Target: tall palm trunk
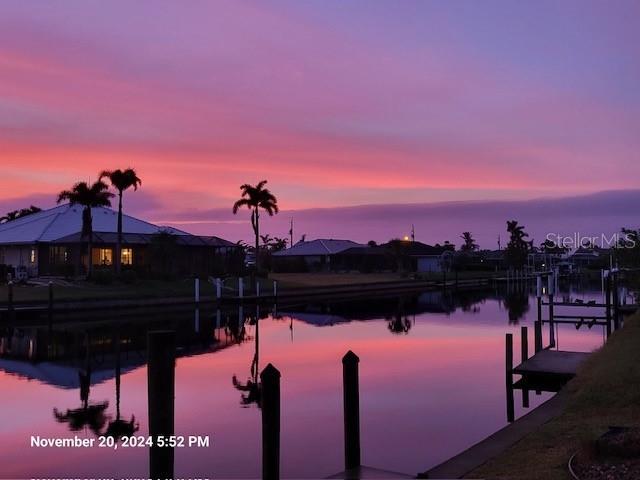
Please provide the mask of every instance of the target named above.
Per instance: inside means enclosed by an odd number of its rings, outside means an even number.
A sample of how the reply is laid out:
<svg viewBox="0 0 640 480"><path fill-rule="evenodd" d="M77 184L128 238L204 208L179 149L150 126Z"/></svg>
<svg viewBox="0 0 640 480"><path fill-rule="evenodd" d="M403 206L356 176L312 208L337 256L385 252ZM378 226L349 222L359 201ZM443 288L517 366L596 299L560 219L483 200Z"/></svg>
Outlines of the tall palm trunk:
<svg viewBox="0 0 640 480"><path fill-rule="evenodd" d="M87 277L87 280L91 278L93 269L92 250L92 212L90 206L85 206L83 213L83 220L82 237L86 236L88 239L87 243L88 247Z"/></svg>
<svg viewBox="0 0 640 480"><path fill-rule="evenodd" d="M87 278L91 280L93 269L92 248L92 230L90 230L88 236L88 259L87 274Z"/></svg>
<svg viewBox="0 0 640 480"><path fill-rule="evenodd" d="M118 190L119 200L118 212L117 231L117 238L115 256L115 268L116 274L121 274L121 260L122 238L122 229L123 231L122 222L122 213L123 209L122 206L123 190Z"/></svg>
<svg viewBox="0 0 640 480"><path fill-rule="evenodd" d="M254 210L254 221L255 243L255 265L256 275L259 271L259 211L257 206Z"/></svg>

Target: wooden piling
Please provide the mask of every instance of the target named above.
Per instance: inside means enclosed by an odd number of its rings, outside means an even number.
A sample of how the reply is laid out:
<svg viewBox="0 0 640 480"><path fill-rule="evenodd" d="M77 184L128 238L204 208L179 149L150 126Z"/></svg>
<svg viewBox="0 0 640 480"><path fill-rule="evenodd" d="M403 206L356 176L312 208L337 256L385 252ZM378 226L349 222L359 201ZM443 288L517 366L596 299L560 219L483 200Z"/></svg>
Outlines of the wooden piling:
<svg viewBox="0 0 640 480"><path fill-rule="evenodd" d="M261 373L260 376L262 388L261 396L262 408L262 480L278 480L280 477L279 467L280 459L280 380L281 374L270 362Z"/></svg>
<svg viewBox="0 0 640 480"><path fill-rule="evenodd" d="M200 302L200 280L197 276L194 280L194 299L196 304Z"/></svg>
<svg viewBox="0 0 640 480"><path fill-rule="evenodd" d="M238 279L238 297L242 299L244 295L244 284L243 279L244 278L240 277Z"/></svg>
<svg viewBox="0 0 640 480"><path fill-rule="evenodd" d="M525 362L528 358L528 329L526 326L522 326L521 329L521 362Z"/></svg>
<svg viewBox="0 0 640 480"><path fill-rule="evenodd" d="M360 438L359 399L359 374L358 370L359 358L355 353L350 350L344 356L342 360L343 366L343 396L344 418L344 438L345 460L345 470L348 470L359 467L361 463Z"/></svg>
<svg viewBox="0 0 640 480"><path fill-rule="evenodd" d="M521 326L521 363L524 363L528 358L528 328L525 326ZM529 408L529 391L526 389L522 389L522 403L524 408Z"/></svg>
<svg viewBox="0 0 640 480"><path fill-rule="evenodd" d="M220 300L222 295L222 282L220 278L216 278L216 296L218 300Z"/></svg>
<svg viewBox="0 0 640 480"><path fill-rule="evenodd" d="M539 320L535 322L534 329L534 349L535 353L537 353L542 350L542 320Z"/></svg>
<svg viewBox="0 0 640 480"><path fill-rule="evenodd" d="M175 386L175 353L176 349L175 332L171 331L150 331L148 335L148 345L147 349L148 359L148 401L149 435L155 440L159 436L167 436L174 435L174 408ZM173 478L174 468L174 449L169 447L158 447L156 441L150 448L150 478Z"/></svg>
<svg viewBox="0 0 640 480"><path fill-rule="evenodd" d="M505 377L506 383L507 405L507 421L510 423L514 421L514 405L513 382L513 336L511 333L507 333L505 339L506 339L505 346Z"/></svg>
<svg viewBox="0 0 640 480"><path fill-rule="evenodd" d="M552 348L555 347L556 342L555 341L554 316L554 301L555 285L555 281L553 273L549 275L548 280L549 307L549 327L550 345Z"/></svg>
<svg viewBox="0 0 640 480"><path fill-rule="evenodd" d="M612 326L611 303L611 275L610 271L606 271L606 282L605 280L606 289L605 296L606 294L606 302L605 300L606 306L605 308L606 312L606 320L607 324L606 326L607 338L611 334L612 330Z"/></svg>
<svg viewBox="0 0 640 480"><path fill-rule="evenodd" d="M614 329L617 330L620 328L619 315L619 307L620 303L619 292L618 272L616 271L613 275L613 289L612 293L613 299L613 319Z"/></svg>

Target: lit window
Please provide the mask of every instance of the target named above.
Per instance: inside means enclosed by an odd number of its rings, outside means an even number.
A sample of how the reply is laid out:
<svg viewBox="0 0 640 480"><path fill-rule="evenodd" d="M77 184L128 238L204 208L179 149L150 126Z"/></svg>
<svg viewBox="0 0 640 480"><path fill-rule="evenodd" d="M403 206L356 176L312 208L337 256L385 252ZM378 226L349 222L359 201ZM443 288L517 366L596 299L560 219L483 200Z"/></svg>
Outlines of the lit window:
<svg viewBox="0 0 640 480"><path fill-rule="evenodd" d="M99 261L100 265L112 265L112 249L100 248L99 251Z"/></svg>
<svg viewBox="0 0 640 480"><path fill-rule="evenodd" d="M121 264L124 265L132 265L133 263L133 250L130 248L123 248L121 251Z"/></svg>
<svg viewBox="0 0 640 480"><path fill-rule="evenodd" d="M31 264L35 264L36 262L36 250L35 248L31 248L30 253L30 262Z"/></svg>

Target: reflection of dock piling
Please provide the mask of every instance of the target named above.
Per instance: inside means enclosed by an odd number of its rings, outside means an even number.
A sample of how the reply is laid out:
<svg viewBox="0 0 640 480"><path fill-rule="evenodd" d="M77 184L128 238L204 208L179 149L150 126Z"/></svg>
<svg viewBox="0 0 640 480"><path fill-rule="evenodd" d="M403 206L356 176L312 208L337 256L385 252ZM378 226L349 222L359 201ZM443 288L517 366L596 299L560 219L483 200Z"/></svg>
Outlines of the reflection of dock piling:
<svg viewBox="0 0 640 480"><path fill-rule="evenodd" d="M507 399L507 422L514 422L514 401L513 378L513 335L507 332L506 337L505 364L505 375Z"/></svg>
<svg viewBox="0 0 640 480"><path fill-rule="evenodd" d="M174 435L174 407L175 385L175 353L176 349L175 332L171 331L153 331L148 333L148 399L149 435L154 439L154 445L150 447L150 478L172 478L174 467L174 449L170 447L158 447L155 440L159 436L167 436Z"/></svg>

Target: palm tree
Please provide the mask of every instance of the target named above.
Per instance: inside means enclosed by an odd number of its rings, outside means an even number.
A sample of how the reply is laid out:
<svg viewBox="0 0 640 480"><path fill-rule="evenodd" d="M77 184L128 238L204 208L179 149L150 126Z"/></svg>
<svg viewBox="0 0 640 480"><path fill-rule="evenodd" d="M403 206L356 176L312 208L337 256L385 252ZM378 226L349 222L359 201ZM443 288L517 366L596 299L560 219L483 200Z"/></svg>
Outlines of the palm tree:
<svg viewBox="0 0 640 480"><path fill-rule="evenodd" d="M42 209L36 206L32 205L30 207L12 211L8 212L5 216L0 217L0 223L4 223L15 220L19 218L27 216L31 214L40 212Z"/></svg>
<svg viewBox="0 0 640 480"><path fill-rule="evenodd" d="M510 239L506 251L507 262L513 267L517 269L522 268L526 261L532 242L525 240L529 236L525 231L523 225L519 225L517 220L507 221L507 230L510 236Z"/></svg>
<svg viewBox="0 0 640 480"><path fill-rule="evenodd" d="M254 186L246 184L240 186L242 193L241 198L234 203L233 208L233 213L236 214L241 207L245 206L251 210L251 222L255 237L256 271L259 271L259 242L260 238L259 229L259 215L260 209L264 210L271 216L278 213L277 199L268 189L264 188L267 182L265 179Z"/></svg>
<svg viewBox="0 0 640 480"><path fill-rule="evenodd" d="M121 271L121 259L122 237L122 220L123 210L122 203L124 191L132 187L136 190L142 184L141 180L137 175L134 169L128 168L123 171L119 169L111 171L106 170L101 173L99 179L108 178L111 184L118 191L118 211L117 234L117 239L115 257L115 268L118 275Z"/></svg>
<svg viewBox="0 0 640 480"><path fill-rule="evenodd" d="M478 245L475 241L471 232L466 231L462 233L461 237L463 240L463 244L461 247L461 251L468 252L473 252L478 250Z"/></svg>
<svg viewBox="0 0 640 480"><path fill-rule="evenodd" d="M100 180L90 186L85 182L79 182L74 185L71 190L65 190L59 193L57 203L67 200L72 205L81 205L84 207L82 217L81 243L88 237L88 253L87 278L91 278L92 268L92 235L93 231L92 226L92 207L108 207L112 205L110 200L114 195L108 191L108 186ZM82 253L80 253L80 260Z"/></svg>

